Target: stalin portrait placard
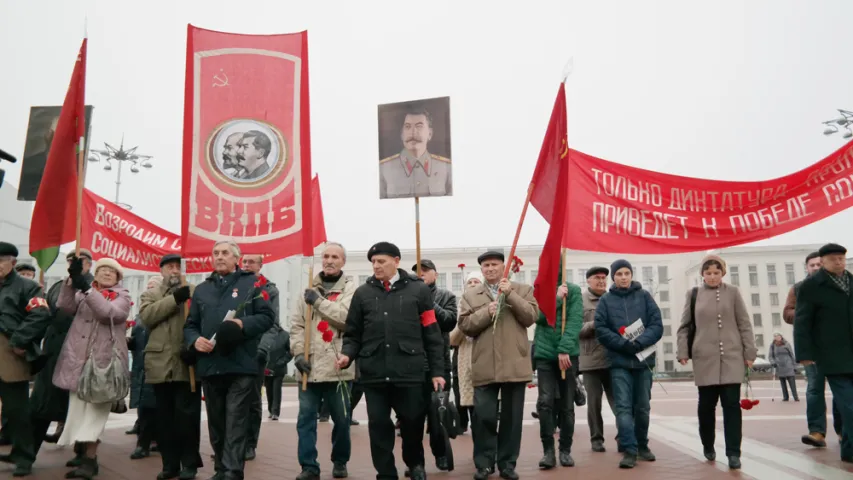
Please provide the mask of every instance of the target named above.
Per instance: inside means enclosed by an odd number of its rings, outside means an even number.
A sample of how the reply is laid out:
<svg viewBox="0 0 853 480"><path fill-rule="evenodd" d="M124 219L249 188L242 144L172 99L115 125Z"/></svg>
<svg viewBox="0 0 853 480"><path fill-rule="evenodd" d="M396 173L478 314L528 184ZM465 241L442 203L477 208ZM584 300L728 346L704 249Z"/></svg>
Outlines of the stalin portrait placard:
<svg viewBox="0 0 853 480"><path fill-rule="evenodd" d="M378 109L379 153L379 199L452 196L451 134L450 129L450 97L435 98L379 105Z"/></svg>

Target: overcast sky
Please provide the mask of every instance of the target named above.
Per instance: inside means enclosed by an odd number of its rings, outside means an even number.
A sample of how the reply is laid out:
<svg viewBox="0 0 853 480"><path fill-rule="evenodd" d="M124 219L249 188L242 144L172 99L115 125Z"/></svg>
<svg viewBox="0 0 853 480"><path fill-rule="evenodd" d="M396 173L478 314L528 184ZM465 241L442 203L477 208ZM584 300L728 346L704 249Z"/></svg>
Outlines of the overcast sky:
<svg viewBox="0 0 853 480"><path fill-rule="evenodd" d="M105 142L139 147L139 153L153 155L155 168L124 177L121 195L136 214L179 233L183 102L187 22L203 28L241 33L284 33L309 30L313 167L321 179L328 237L355 249L365 249L378 240L390 240L410 249L415 244L413 200L378 200L376 104L440 96L451 96L454 197L422 200L422 247L510 245L566 59L574 56L574 71L567 85L569 145L590 154L629 165L676 174L726 180L760 180L779 177L812 164L844 144L840 136L823 137L821 121L835 117L837 108L853 109L853 65L850 61L851 0L649 1L408 2L224 1L29 0L0 2L0 63L4 68L0 93L0 148L22 157L30 106L62 104L86 22L89 36L87 103L95 106L91 146L100 149ZM768 243L852 242L853 212L848 211ZM86 187L113 200L116 174L91 163ZM543 244L548 226L532 209L521 236L521 244ZM17 186L20 166L5 164L8 182Z"/></svg>

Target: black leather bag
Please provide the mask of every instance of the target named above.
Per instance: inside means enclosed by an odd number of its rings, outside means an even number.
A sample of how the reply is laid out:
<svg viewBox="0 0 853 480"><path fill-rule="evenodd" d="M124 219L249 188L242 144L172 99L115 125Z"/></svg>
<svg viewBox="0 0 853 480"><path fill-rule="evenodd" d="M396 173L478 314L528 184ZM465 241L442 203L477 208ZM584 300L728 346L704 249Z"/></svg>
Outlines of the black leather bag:
<svg viewBox="0 0 853 480"><path fill-rule="evenodd" d="M458 423L458 412L455 405L449 399L450 393L445 391L437 392L433 391L431 395L430 409L432 410L430 430L440 432L445 446L446 457L448 464L448 471L453 471L455 467L452 447L450 439L457 437Z"/></svg>

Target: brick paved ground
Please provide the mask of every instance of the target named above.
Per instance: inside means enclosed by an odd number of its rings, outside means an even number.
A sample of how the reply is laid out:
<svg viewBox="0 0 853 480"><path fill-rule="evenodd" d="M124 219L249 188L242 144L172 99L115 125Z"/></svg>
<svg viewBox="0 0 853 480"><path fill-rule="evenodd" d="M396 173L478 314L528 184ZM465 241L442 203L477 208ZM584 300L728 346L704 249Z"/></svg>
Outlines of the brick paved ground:
<svg viewBox="0 0 853 480"><path fill-rule="evenodd" d="M781 402L778 384L767 382L755 382L755 392L761 403L757 408L744 414L743 471L730 473L724 463L705 463L696 429L696 390L691 383L665 383L666 393L655 384L652 403L651 447L658 457L658 462L642 464L630 471L620 471L617 467L619 456L612 441L607 444L608 453L591 453L588 441L589 432L585 419L585 408L579 409L573 454L578 465L573 468L559 468L549 472L539 472L537 465L541 452L538 436L538 423L529 416L535 407L536 389L528 390L525 414L524 441L517 472L524 478L601 480L618 476L622 479L697 479L749 478L778 480L809 479L841 480L853 478L853 466L840 462L838 441L834 433L829 436L829 447L824 450L811 449L800 443L799 438L805 431L805 385L800 385L801 402ZM297 475L295 419L298 406L295 388L285 388L282 421L276 422L264 421L257 460L247 463L246 478L251 480L292 479ZM160 468L160 460L156 453L147 459L131 461L128 457L134 446L135 438L124 434L136 418L132 413L112 417L100 451L101 473L98 478L106 480L153 480ZM361 404L354 414L363 424L352 429L353 451L349 466L350 478L366 480L376 478L370 460L365 408ZM440 472L428 461L428 473L432 479L470 479L473 472L470 435L465 435L453 441L457 469L451 473ZM47 445L39 456L32 479L61 479L67 470L63 465L70 456L69 450ZM331 423L319 426L319 457L325 460L323 478L331 478L329 459ZM206 479L213 473L209 459L211 449L205 438L202 444L202 453L207 464L199 478ZM616 435L612 415L606 415L607 439ZM722 458L722 419L718 417L718 452ZM9 468L0 464L0 479L9 476Z"/></svg>

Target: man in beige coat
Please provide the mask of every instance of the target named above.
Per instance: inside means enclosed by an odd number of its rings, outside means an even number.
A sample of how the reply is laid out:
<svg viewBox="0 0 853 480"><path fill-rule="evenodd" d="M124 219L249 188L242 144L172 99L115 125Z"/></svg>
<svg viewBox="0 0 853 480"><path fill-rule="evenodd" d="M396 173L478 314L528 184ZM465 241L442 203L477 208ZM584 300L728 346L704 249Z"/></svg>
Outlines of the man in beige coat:
<svg viewBox="0 0 853 480"><path fill-rule="evenodd" d="M486 283L465 291L460 304L459 329L466 335L474 338L471 373L474 390L474 415L476 419L472 427L475 431L474 458L476 469L475 480L484 480L492 473L496 462L502 478L512 480L520 478L515 471L516 463L520 450L524 400L526 386L532 379L532 366L527 330L536 320L539 313L532 286L509 281L503 277L505 266L503 252L489 251L477 257ZM493 320L498 310L498 299L503 293L506 302L501 305L497 320ZM500 423L498 421L498 395L501 399Z"/></svg>
<svg viewBox="0 0 853 480"><path fill-rule="evenodd" d="M323 271L313 279L312 287L304 291L304 304L300 302L291 319L290 341L296 367L300 374L308 376L307 390L299 390L299 411L297 420L298 448L297 454L302 471L296 480L318 480L320 476L320 465L317 460L317 416L321 400L328 406L334 425L332 432L332 446L333 478L345 478L348 474L346 466L350 458L351 450L350 435L351 403L347 394L351 389L354 376L354 368L340 370L336 368L337 354L341 351L343 334L346 329L346 320L353 294L356 289L355 283L347 279L342 269L346 261L346 252L343 246L337 243L327 243L322 260ZM310 325L306 327L305 316L306 305L311 305L313 314ZM322 323L330 333L331 341L326 343L318 327ZM310 328L311 345L305 351L305 328ZM346 382L346 390L338 384L342 381Z"/></svg>
<svg viewBox="0 0 853 480"><path fill-rule="evenodd" d="M144 359L146 383L153 384L156 401L157 442L161 453L163 469L162 478L178 478L188 480L196 477L197 469L202 467L202 461L199 453L201 412L201 388L194 388L190 385L189 366L194 361L184 345L185 309L194 289L191 285L181 285L180 254L169 254L162 257L160 264L162 283L143 293L140 298L140 320L149 333Z"/></svg>

